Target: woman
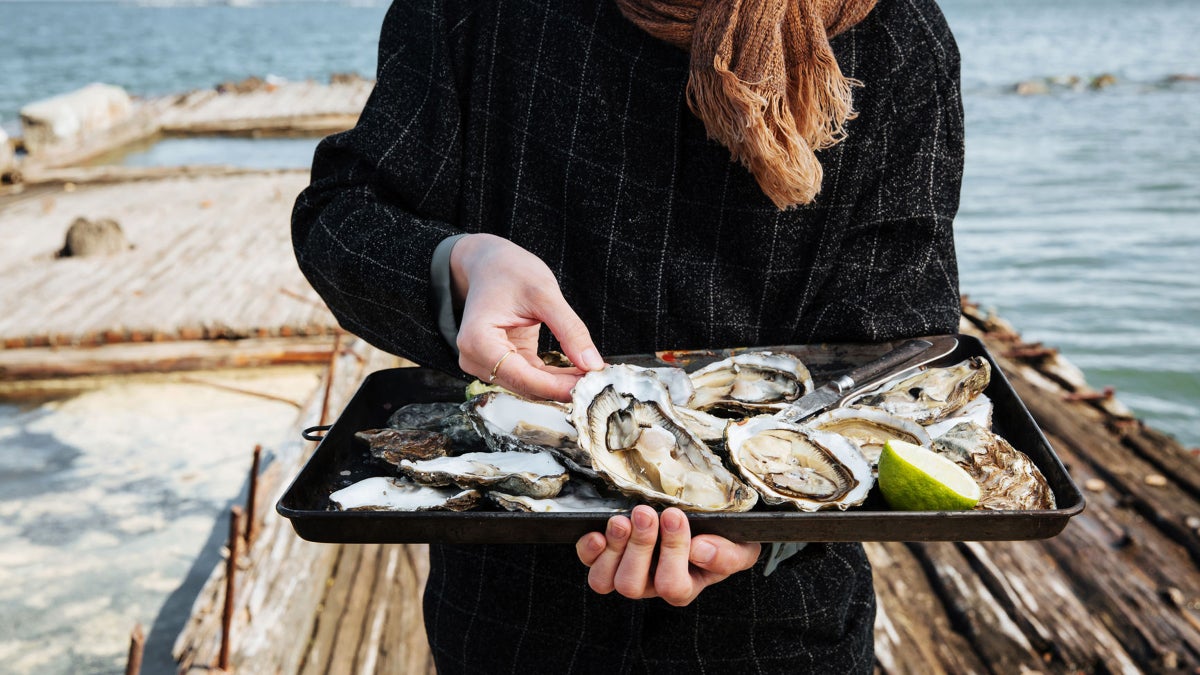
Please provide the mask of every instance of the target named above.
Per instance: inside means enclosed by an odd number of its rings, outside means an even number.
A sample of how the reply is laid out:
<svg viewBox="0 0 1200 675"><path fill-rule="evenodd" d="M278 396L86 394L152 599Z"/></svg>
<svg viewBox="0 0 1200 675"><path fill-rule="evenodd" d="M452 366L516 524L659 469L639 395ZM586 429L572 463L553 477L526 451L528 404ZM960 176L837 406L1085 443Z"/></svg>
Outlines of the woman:
<svg viewBox="0 0 1200 675"><path fill-rule="evenodd" d="M933 0L829 1L578 0L574 2L442 0L430 3L397 1L386 16L380 45L378 84L355 129L323 141L315 158L312 184L297 201L292 230L299 264L345 327L385 350L452 372L462 371L534 395L564 399L581 372L602 366L602 357L664 349L883 340L954 331L958 318L957 275L951 229L961 178L963 128L956 45ZM870 672L874 602L869 563L858 544L808 544L767 576L757 546L710 536L689 537L682 512L644 507L569 546L433 546L425 603L427 632L440 671L585 672L677 671ZM535 352L561 348L580 369L545 368Z"/></svg>

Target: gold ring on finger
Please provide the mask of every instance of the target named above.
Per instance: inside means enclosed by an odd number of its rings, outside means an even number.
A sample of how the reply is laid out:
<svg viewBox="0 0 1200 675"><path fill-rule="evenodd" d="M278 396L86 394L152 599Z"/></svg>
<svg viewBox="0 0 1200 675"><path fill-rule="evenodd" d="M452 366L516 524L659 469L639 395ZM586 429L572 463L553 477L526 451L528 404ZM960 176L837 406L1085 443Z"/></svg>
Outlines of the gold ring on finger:
<svg viewBox="0 0 1200 675"><path fill-rule="evenodd" d="M509 349L496 363L491 372L488 382L490 384L494 383L497 377L500 367L510 354L514 353L515 349Z"/></svg>

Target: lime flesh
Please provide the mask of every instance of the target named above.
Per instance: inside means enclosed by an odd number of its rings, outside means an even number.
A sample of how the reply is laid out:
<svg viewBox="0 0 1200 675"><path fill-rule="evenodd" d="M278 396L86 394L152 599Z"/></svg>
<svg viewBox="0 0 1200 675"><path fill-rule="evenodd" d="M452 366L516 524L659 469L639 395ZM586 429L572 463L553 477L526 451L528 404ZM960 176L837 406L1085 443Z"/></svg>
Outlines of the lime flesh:
<svg viewBox="0 0 1200 675"><path fill-rule="evenodd" d="M885 444L878 463L878 484L885 499L893 509L908 511L935 511L968 510L975 506L981 495L979 485L964 469L952 461L926 448L899 440L889 440Z"/></svg>

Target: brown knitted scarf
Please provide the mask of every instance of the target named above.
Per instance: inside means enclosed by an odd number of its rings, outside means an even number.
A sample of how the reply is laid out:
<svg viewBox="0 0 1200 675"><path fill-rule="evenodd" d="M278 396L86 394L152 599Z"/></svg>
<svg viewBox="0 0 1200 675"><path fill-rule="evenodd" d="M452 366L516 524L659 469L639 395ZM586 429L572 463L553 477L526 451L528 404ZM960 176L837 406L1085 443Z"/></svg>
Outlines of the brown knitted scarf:
<svg viewBox="0 0 1200 675"><path fill-rule="evenodd" d="M616 0L623 14L644 32L691 53L687 91L690 108L704 123L709 135L728 147L733 157L752 172L764 193L781 209L811 202L820 190L823 171L814 151L833 146L845 137L844 123L853 117L851 87L860 83L842 76L828 40L856 24L870 12L877 0Z"/></svg>

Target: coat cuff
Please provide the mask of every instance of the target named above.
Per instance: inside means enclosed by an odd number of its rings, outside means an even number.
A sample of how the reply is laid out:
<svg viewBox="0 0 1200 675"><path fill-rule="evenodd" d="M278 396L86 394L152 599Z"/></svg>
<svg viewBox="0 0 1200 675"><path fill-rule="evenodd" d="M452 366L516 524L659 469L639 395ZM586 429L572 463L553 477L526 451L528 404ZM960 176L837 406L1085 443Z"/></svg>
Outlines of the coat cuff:
<svg viewBox="0 0 1200 675"><path fill-rule="evenodd" d="M438 244L433 253L430 266L430 282L431 303L435 313L439 332L455 354L459 353L456 342L459 325L459 320L454 310L452 289L450 259L453 246L467 234L457 234L445 238Z"/></svg>

